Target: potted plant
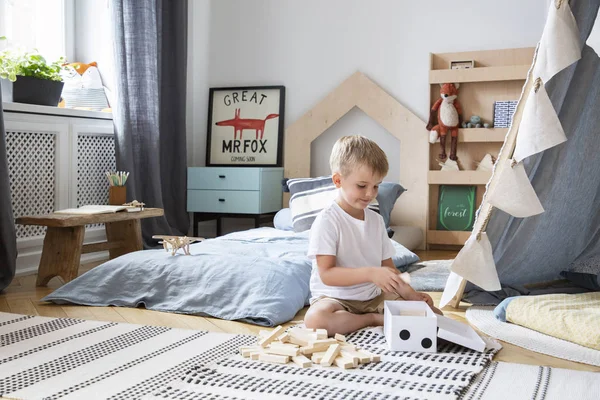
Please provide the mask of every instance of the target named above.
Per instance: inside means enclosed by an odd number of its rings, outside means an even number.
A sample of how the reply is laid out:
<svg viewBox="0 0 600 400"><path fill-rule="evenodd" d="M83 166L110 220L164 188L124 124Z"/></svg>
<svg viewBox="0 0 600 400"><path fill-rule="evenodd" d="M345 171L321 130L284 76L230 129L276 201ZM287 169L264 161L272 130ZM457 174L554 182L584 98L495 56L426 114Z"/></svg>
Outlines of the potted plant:
<svg viewBox="0 0 600 400"><path fill-rule="evenodd" d="M43 56L36 51L24 52L17 50L5 50L0 53L0 73L3 101L43 105L54 106L58 105L63 87L62 78L60 74L65 59L61 58L54 62L48 63Z"/></svg>

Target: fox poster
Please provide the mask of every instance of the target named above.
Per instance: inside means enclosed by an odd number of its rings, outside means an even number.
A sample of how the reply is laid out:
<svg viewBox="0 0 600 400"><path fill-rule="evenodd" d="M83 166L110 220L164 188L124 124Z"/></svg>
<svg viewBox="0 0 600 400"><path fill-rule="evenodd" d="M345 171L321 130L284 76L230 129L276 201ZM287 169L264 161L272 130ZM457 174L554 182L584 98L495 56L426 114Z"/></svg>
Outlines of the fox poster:
<svg viewBox="0 0 600 400"><path fill-rule="evenodd" d="M206 166L233 166L278 167L282 166L285 90L283 86L259 87L211 88L209 92L209 108L207 136L207 149Z"/></svg>

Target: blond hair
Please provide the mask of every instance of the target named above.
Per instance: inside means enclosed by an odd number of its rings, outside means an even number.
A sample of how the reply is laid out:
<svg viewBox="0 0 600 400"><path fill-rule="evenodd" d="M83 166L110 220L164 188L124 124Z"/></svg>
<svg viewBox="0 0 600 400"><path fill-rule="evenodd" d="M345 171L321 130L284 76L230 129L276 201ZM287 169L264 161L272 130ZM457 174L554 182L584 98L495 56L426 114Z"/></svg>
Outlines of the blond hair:
<svg viewBox="0 0 600 400"><path fill-rule="evenodd" d="M373 141L361 135L355 135L351 136L344 136L337 140L333 147L330 159L330 165L332 173L340 172L343 175L348 175L355 169L360 166L366 166L370 168L373 173L383 177L387 174L389 167L386 155L382 149Z"/></svg>

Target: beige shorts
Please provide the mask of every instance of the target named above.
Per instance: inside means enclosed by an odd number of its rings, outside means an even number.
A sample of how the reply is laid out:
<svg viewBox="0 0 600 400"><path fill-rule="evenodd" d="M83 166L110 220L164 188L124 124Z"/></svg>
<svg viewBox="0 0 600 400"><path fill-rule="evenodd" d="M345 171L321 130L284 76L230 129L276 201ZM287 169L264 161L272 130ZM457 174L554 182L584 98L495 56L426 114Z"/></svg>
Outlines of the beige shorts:
<svg viewBox="0 0 600 400"><path fill-rule="evenodd" d="M376 313L383 314L384 312L384 300L403 300L398 294L384 293L382 292L380 295L370 300L365 301L357 300L347 300L334 298L326 296L321 296L314 301L311 305L311 307L317 303L325 301L334 302L342 306L347 311L354 314Z"/></svg>

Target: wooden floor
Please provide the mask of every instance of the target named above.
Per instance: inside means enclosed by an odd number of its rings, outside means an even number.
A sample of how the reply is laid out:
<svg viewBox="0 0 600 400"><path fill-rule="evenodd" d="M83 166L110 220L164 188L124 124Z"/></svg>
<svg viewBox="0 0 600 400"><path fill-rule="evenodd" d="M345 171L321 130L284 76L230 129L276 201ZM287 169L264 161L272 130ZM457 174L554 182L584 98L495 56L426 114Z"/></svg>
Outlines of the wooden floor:
<svg viewBox="0 0 600 400"><path fill-rule="evenodd" d="M0 311L30 315L36 315L52 317L67 317L94 320L122 322L149 325L166 326L176 328L193 329L210 331L257 335L259 331L266 328L248 324L217 319L153 311L140 308L108 307L94 307L67 305L56 305L38 301L63 283L57 278L52 279L47 288L39 288L35 286L36 274L15 278L11 285L0 295ZM503 343L504 347L494 359L501 361L600 372L600 367L596 367L564 360L533 352L507 343ZM422 260L452 259L457 253L448 251L424 251L418 253ZM447 306L444 310L445 315L466 323L465 314L468 304L461 303L460 309L454 309ZM100 263L81 265L80 274L99 264ZM306 307L295 316L294 321L302 320ZM437 305L442 293L430 293Z"/></svg>

